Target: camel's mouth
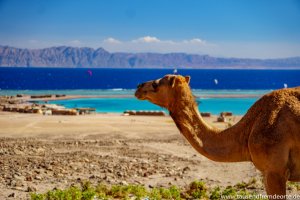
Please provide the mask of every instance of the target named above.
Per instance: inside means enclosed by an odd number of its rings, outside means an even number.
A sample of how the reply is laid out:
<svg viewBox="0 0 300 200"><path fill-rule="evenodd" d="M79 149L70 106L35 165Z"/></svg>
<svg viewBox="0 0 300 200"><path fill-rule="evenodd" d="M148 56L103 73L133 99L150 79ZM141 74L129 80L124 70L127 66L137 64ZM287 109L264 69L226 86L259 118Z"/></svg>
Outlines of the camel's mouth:
<svg viewBox="0 0 300 200"><path fill-rule="evenodd" d="M144 93L142 91L141 93L138 89L135 93L135 97L140 100L146 100L146 96L142 94Z"/></svg>
<svg viewBox="0 0 300 200"><path fill-rule="evenodd" d="M147 92L145 89L145 87L146 83L140 83L142 84L138 84L137 89L135 93L135 97L140 100L146 100L146 96Z"/></svg>
<svg viewBox="0 0 300 200"><path fill-rule="evenodd" d="M146 100L146 97L137 96L136 95L137 99L142 100Z"/></svg>

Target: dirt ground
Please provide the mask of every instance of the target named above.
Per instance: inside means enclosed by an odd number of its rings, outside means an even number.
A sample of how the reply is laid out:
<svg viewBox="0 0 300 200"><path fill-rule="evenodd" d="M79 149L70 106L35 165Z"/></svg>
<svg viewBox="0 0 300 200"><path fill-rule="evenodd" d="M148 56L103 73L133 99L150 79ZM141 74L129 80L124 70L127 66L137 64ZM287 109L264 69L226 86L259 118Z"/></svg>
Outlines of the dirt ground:
<svg viewBox="0 0 300 200"><path fill-rule="evenodd" d="M176 185L185 186L195 180L203 180L209 185L218 185L222 186L233 185L239 182L248 181L254 178L261 181L261 175L250 162L237 163L219 163L211 161L199 154L189 145L178 131L170 117L136 116L123 116L115 114L97 114L81 116L46 116L35 114L24 114L0 112L0 199L28 199L30 192L35 191L40 193L55 188L64 188L84 180L89 180L95 184L101 182L112 184L142 184L148 187ZM225 128L227 123L216 123L216 116L205 119L210 123L221 128ZM241 117L234 117L231 121L237 121ZM257 188L262 189L262 185L258 184Z"/></svg>

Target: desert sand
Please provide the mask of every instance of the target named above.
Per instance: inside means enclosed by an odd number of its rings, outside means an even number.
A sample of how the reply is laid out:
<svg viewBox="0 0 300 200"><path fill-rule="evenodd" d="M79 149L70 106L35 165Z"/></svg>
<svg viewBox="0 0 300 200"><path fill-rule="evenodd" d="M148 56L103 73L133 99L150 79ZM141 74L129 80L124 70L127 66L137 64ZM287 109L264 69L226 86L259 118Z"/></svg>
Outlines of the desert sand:
<svg viewBox="0 0 300 200"><path fill-rule="evenodd" d="M29 198L30 191L45 192L54 188L65 188L81 180L89 180L93 183L101 182L111 184L142 184L148 187L175 185L184 186L195 180L203 180L209 185L226 186L253 179L261 180L260 174L251 163L219 163L211 161L197 153L185 140L177 129L169 116L122 116L118 114L97 114L74 116L45 116L37 114L24 114L4 112L0 112L0 192L0 199L5 199L12 195L17 199L25 199ZM229 124L216 122L217 116L204 119L215 126L225 128ZM239 120L240 116L234 116L231 120L232 124Z"/></svg>

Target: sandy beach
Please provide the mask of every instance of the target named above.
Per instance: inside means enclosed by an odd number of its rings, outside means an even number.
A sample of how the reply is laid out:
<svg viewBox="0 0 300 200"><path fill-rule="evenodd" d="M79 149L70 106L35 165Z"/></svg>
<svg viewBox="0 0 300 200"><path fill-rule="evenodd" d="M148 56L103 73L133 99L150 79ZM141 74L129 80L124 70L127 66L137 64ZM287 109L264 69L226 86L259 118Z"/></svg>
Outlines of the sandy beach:
<svg viewBox="0 0 300 200"><path fill-rule="evenodd" d="M103 182L110 184L126 183L142 184L148 187L173 185L184 186L195 180L203 180L209 185L216 185L223 186L232 185L244 181L248 181L254 178L258 180L258 189L262 188L260 174L251 163L217 163L209 160L197 153L185 140L177 129L169 116L122 116L118 114L95 114L79 116L47 116L36 114L24 114L5 112L0 112L0 153L1 157L0 166L0 199L5 199L12 194L18 199L28 199L30 191L45 192L54 188L65 188L81 180L89 180L93 183ZM229 124L216 122L217 116L213 116L204 119L209 123L220 128L225 128ZM233 116L231 122L237 122L241 116Z"/></svg>

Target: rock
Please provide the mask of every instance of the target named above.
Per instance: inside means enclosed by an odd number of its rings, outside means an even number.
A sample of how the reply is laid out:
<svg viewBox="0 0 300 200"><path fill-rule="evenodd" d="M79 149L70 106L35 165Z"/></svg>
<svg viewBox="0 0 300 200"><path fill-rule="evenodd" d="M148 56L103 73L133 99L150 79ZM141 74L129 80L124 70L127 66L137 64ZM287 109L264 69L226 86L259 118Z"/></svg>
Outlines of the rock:
<svg viewBox="0 0 300 200"><path fill-rule="evenodd" d="M15 174L14 177L14 179L20 181L24 181L26 178L23 176Z"/></svg>
<svg viewBox="0 0 300 200"><path fill-rule="evenodd" d="M187 166L183 168L182 172L184 173L191 170L190 167Z"/></svg>
<svg viewBox="0 0 300 200"><path fill-rule="evenodd" d="M40 176L36 176L35 179L38 180L42 180L42 177Z"/></svg>
<svg viewBox="0 0 300 200"><path fill-rule="evenodd" d="M21 176L21 173L17 172L16 171L14 175L17 176Z"/></svg>
<svg viewBox="0 0 300 200"><path fill-rule="evenodd" d="M179 176L179 177L183 175L183 172L177 172L176 175Z"/></svg>
<svg viewBox="0 0 300 200"><path fill-rule="evenodd" d="M121 181L120 184L123 185L127 186L129 184L125 181Z"/></svg>
<svg viewBox="0 0 300 200"><path fill-rule="evenodd" d="M38 190L36 188L32 186L28 186L25 192L36 192Z"/></svg>
<svg viewBox="0 0 300 200"><path fill-rule="evenodd" d="M97 177L95 175L91 175L89 178L89 179L93 179Z"/></svg>
<svg viewBox="0 0 300 200"><path fill-rule="evenodd" d="M117 172L117 176L119 177L123 177L124 174L121 172Z"/></svg>
<svg viewBox="0 0 300 200"><path fill-rule="evenodd" d="M141 185L143 183L140 181L135 180L134 182L137 184Z"/></svg>
<svg viewBox="0 0 300 200"><path fill-rule="evenodd" d="M9 197L15 197L15 193L12 193L7 196Z"/></svg>
<svg viewBox="0 0 300 200"><path fill-rule="evenodd" d="M35 153L40 154L38 155L42 154L45 154L45 149L40 147L37 149L35 149Z"/></svg>
<svg viewBox="0 0 300 200"><path fill-rule="evenodd" d="M25 190L21 187L13 187L12 189L14 190L23 191Z"/></svg>
<svg viewBox="0 0 300 200"><path fill-rule="evenodd" d="M33 177L32 179L32 176L27 176L25 180L28 181L32 181Z"/></svg>
<svg viewBox="0 0 300 200"><path fill-rule="evenodd" d="M143 177L148 177L149 175L148 171L147 173L146 171L143 175Z"/></svg>
<svg viewBox="0 0 300 200"><path fill-rule="evenodd" d="M24 155L25 153L24 152L17 149L14 149L14 154L19 155Z"/></svg>
<svg viewBox="0 0 300 200"><path fill-rule="evenodd" d="M9 184L10 186L15 187L17 185L17 181L15 180L11 180Z"/></svg>
<svg viewBox="0 0 300 200"><path fill-rule="evenodd" d="M146 160L142 160L142 164L147 164L150 163Z"/></svg>

